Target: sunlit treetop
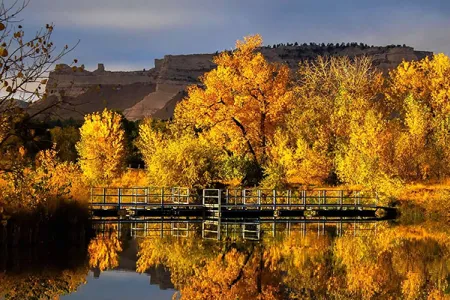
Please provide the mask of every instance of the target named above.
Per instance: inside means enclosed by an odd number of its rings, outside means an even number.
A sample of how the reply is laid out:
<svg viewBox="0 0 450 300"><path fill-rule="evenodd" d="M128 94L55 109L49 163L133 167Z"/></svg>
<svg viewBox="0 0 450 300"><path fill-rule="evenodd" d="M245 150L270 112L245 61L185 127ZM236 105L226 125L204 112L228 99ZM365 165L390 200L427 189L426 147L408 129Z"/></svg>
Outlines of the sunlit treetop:
<svg viewBox="0 0 450 300"><path fill-rule="evenodd" d="M258 35L245 37L244 41L237 41L235 51L221 53L214 58L217 68L205 74L201 79L202 86L191 86L188 90L188 97L176 106L175 121L190 124L209 135L211 139L224 144L228 150L236 154L247 154L260 164L265 163L268 141L272 139L275 127L282 119L292 103L291 99L292 95L290 88L290 71L288 66L275 63L269 63L262 54L255 50L262 45L262 38Z"/></svg>

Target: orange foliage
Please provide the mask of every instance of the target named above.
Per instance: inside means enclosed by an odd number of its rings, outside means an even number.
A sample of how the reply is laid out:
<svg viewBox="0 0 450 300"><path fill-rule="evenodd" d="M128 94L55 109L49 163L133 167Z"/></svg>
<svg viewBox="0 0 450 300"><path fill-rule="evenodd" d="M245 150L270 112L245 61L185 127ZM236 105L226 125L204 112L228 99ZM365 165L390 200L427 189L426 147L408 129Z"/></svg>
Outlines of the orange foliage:
<svg viewBox="0 0 450 300"><path fill-rule="evenodd" d="M214 143L223 145L234 154L247 154L259 164L263 164L266 158L268 144L272 139L276 126L282 122L292 103L292 94L290 88L290 72L287 66L268 62L261 53L255 51L262 45L262 38L258 35L247 37L236 43L236 50L230 53L224 52L214 58L217 68L205 74L200 80L205 87L191 86L188 91L188 97L178 104L175 111L175 118L176 122L191 124L205 133Z"/></svg>

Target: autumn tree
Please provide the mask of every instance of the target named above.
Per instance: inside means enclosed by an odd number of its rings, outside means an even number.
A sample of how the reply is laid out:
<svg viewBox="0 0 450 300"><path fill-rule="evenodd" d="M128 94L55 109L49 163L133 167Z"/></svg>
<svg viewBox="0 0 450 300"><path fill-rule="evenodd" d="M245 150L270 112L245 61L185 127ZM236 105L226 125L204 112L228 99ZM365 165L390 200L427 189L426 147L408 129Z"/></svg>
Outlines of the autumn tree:
<svg viewBox="0 0 450 300"><path fill-rule="evenodd" d="M237 41L235 50L231 52L224 52L213 58L217 68L205 74L200 80L201 86L191 86L188 90L188 96L175 108L175 121L184 124L193 125L197 131L202 132L212 143L224 145L224 150L230 155L245 155L250 157L257 166L266 166L268 146L273 137L276 125L283 121L285 114L290 108L292 96L290 85L290 71L288 66L275 63L269 63L258 50L262 43L260 35L245 37L243 41Z"/></svg>
<svg viewBox="0 0 450 300"><path fill-rule="evenodd" d="M443 54L436 54L431 58L427 57L419 61L404 62L390 73L390 87L386 94L391 103L396 110L403 134L399 136L398 146L396 150L396 159L399 171L403 177L416 179L447 176L450 163L450 84L448 79L450 75L450 58Z"/></svg>
<svg viewBox="0 0 450 300"><path fill-rule="evenodd" d="M22 150L12 170L0 178L5 180L7 184L2 187L0 194L0 203L4 202L7 208L10 212L29 211L38 207L45 207L48 209L62 200L73 199L80 201L87 200L87 194L86 187L81 178L81 173L78 166L72 162L63 162L58 158L57 153L54 149L40 151L36 156L34 171L31 167L31 162L25 160L25 154Z"/></svg>
<svg viewBox="0 0 450 300"><path fill-rule="evenodd" d="M89 266L92 268L97 268L101 271L117 267L119 264L119 254L122 250L121 242L119 240L117 231L111 230L103 234L101 233L91 240L88 247L89 259Z"/></svg>
<svg viewBox="0 0 450 300"><path fill-rule="evenodd" d="M396 193L401 185L401 181L394 178L394 174L390 171L392 167L389 160L385 158L390 156L390 146L392 137L387 129L387 120L383 119L381 114L373 109L369 109L360 120L356 119L350 120L348 125L350 130L348 142L339 144L337 154L335 160L337 174L342 181L348 183L361 186L379 192L383 195L387 195L391 196Z"/></svg>
<svg viewBox="0 0 450 300"><path fill-rule="evenodd" d="M94 113L85 116L85 121L83 125L80 129L80 141L76 144L76 148L80 157L79 163L83 173L90 183L95 184L106 184L123 172L126 153L125 149L125 134L122 125L122 116L115 112L106 109L101 113Z"/></svg>
<svg viewBox="0 0 450 300"><path fill-rule="evenodd" d="M51 40L54 29L54 24L48 24L37 32L31 35L26 33L21 20L20 13L27 7L29 0L13 1L9 4L2 1L0 5L0 131L0 151L2 158L0 168L8 171L11 167L10 163L21 144L21 140L25 137L29 137L29 122L32 118L57 105L61 102L56 100L42 109L36 110L29 114L24 111L22 104L28 104L33 100L46 99L44 86L47 82L46 76L55 63L73 49L66 46L61 50L57 49Z"/></svg>
<svg viewBox="0 0 450 300"><path fill-rule="evenodd" d="M285 124L281 124L279 132L271 154L275 163L279 163L288 177L295 178L303 183L328 181L337 182L336 163L335 158L342 144L348 144L352 129L351 123L363 124L367 110L371 109L382 112L381 107L383 107L379 100L383 82L382 74L373 67L371 59L366 57L358 57L351 60L347 57L320 57L314 61L301 63L298 73L298 79L295 89L295 105L287 117Z"/></svg>
<svg viewBox="0 0 450 300"><path fill-rule="evenodd" d="M174 126L170 125L163 130L158 129L157 125L152 120L148 119L139 126L139 137L137 145L141 152L146 165L146 170L150 184L156 186L186 186L191 187L195 186L202 187L207 186L215 181L219 180L219 167L221 159L221 150L216 145L212 144L203 137L199 137L192 131L188 130L180 131L176 130Z"/></svg>

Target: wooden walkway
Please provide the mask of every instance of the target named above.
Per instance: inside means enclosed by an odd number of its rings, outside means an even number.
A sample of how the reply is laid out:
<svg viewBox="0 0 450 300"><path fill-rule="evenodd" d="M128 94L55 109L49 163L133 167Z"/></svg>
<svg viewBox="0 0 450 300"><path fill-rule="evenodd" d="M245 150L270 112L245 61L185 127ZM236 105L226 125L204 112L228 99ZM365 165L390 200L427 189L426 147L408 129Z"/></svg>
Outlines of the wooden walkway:
<svg viewBox="0 0 450 300"><path fill-rule="evenodd" d="M184 217L215 220L220 219L275 219L315 217L378 217L382 218L395 216L395 209L378 205L378 197L367 192L359 191L329 190L274 190L252 189L204 189L199 192L194 192L187 188L178 187L164 188L145 187L141 188L92 188L90 206L93 217L145 218L160 217L170 218L177 217Z"/></svg>

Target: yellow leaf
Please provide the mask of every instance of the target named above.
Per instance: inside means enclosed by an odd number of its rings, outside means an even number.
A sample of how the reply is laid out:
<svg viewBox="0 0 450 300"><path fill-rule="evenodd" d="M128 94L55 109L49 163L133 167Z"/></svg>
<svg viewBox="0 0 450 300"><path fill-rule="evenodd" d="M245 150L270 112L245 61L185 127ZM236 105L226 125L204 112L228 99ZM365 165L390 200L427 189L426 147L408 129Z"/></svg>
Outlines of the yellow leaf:
<svg viewBox="0 0 450 300"><path fill-rule="evenodd" d="M2 47L0 47L0 54L3 58L4 57L8 56L8 52L6 48Z"/></svg>

